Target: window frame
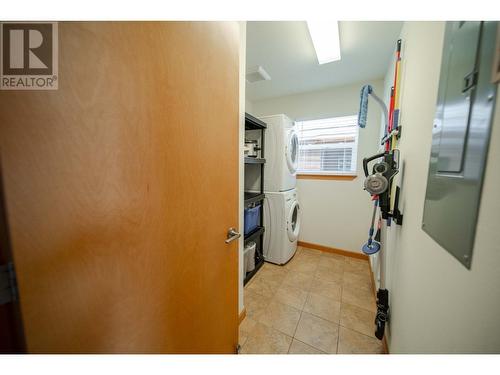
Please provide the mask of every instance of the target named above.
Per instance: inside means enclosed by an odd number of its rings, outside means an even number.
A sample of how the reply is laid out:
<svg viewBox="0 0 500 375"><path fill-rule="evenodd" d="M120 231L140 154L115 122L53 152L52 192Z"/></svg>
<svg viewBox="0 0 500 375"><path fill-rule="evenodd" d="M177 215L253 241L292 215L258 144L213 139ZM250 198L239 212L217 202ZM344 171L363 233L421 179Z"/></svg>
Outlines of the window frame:
<svg viewBox="0 0 500 375"><path fill-rule="evenodd" d="M358 161L359 133L359 129L360 128L356 127L357 130L356 135L355 145L354 147L357 155L353 155L355 162L355 167L353 171L345 172L337 171L333 172L327 171L318 171L312 170L309 172L305 170L298 169L296 175L298 179L307 179L330 180L337 180L352 181L357 177ZM336 119L346 117L353 117L357 119L357 115L346 115L344 116L336 116L321 118L305 120L295 121L296 131L299 138L299 153L300 151L300 138L299 123L313 121L327 120L332 119Z"/></svg>

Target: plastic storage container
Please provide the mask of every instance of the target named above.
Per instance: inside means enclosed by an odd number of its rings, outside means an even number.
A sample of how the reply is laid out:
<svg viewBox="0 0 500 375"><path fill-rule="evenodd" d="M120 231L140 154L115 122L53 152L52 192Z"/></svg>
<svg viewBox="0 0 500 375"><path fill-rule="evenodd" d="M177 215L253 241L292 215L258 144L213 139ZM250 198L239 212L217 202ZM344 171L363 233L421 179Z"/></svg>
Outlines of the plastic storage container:
<svg viewBox="0 0 500 375"><path fill-rule="evenodd" d="M260 220L260 211L261 205L257 205L253 208L245 208L244 213L244 234L246 235L254 230L259 226Z"/></svg>
<svg viewBox="0 0 500 375"><path fill-rule="evenodd" d="M246 272L250 272L254 270L255 268L255 259L256 243L252 241L250 241L245 245L244 252L244 268Z"/></svg>

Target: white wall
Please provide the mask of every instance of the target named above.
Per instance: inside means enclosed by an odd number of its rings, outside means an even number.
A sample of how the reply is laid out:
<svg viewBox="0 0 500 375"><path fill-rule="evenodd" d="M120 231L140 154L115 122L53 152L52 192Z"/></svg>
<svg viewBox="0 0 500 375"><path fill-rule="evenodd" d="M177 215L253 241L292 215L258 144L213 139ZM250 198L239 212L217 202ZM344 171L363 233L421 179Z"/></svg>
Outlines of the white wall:
<svg viewBox="0 0 500 375"><path fill-rule="evenodd" d="M253 113L253 104L250 100L246 99L245 102L245 111L251 114Z"/></svg>
<svg viewBox="0 0 500 375"><path fill-rule="evenodd" d="M500 161L500 94L497 99L495 116L483 189L471 270L468 270L426 234L421 228L431 143L431 133L437 96L444 31L444 22L406 22L402 30L403 50L402 58L401 119L403 131L399 146L405 164L402 185L402 204L404 223L402 227L392 226L388 233L387 255L388 283L391 309L390 332L388 343L391 353L411 353L500 352L500 233L499 226L500 198L498 191L500 176L498 165ZM392 82L393 69L389 69L387 83Z"/></svg>
<svg viewBox="0 0 500 375"><path fill-rule="evenodd" d="M357 178L352 181L298 179L297 186L302 212L302 218L300 240L332 247L359 252L362 244L366 242L371 215L372 207L369 194L364 191L362 187L363 183L362 158L373 154L378 150L374 140L378 139L381 113L375 102L371 102L366 128L359 131ZM253 115L260 116L280 113L284 113L296 120L306 120L358 114L360 89L364 84L369 83L373 86L376 92L382 93L383 83L382 79L372 82L363 82L341 87L253 102Z"/></svg>

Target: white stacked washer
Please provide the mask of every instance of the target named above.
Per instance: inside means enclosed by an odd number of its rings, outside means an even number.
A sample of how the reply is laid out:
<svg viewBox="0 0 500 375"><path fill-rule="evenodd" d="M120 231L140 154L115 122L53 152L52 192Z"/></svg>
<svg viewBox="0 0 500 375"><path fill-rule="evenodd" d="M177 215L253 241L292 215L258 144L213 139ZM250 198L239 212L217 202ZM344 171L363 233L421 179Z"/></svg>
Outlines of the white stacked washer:
<svg viewBox="0 0 500 375"><path fill-rule="evenodd" d="M292 189L284 192L266 192L264 212L264 224L265 228L264 237L264 249L263 253L266 261L278 264L285 264L292 258L296 251L298 238L300 227L300 207L298 202L296 189Z"/></svg>
<svg viewBox="0 0 500 375"><path fill-rule="evenodd" d="M276 115L259 118L267 124L264 152L266 160L264 179L265 202L264 217L264 225L266 229L264 235L264 257L266 261L278 264L284 264L290 260L296 252L298 236L300 227L300 206L297 198L296 185L296 174L298 163L298 140L293 121L283 114Z"/></svg>
<svg viewBox="0 0 500 375"><path fill-rule="evenodd" d="M287 191L296 187L296 172L298 164L298 140L293 121L283 114L269 116L259 118L267 124L266 135L264 147L264 154L266 159L266 163L264 177L264 191L274 192Z"/></svg>

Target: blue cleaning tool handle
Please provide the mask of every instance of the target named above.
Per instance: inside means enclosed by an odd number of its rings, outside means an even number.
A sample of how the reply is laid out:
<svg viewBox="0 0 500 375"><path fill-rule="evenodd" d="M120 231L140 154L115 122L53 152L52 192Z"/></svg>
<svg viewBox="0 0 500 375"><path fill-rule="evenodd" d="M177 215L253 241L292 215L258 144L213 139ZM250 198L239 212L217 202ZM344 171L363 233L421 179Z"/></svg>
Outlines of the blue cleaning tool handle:
<svg viewBox="0 0 500 375"><path fill-rule="evenodd" d="M384 115L385 135L387 135L388 131L388 110L385 104L381 98L376 95L371 85L366 85L362 87L360 95L360 107L358 115L358 124L361 128L365 128L367 120L368 102L368 98L370 94L374 100L378 103Z"/></svg>
<svg viewBox="0 0 500 375"><path fill-rule="evenodd" d="M373 89L371 85L366 85L362 87L360 95L360 107L358 115L358 124L361 128L365 128L367 120L368 102L368 96L372 93Z"/></svg>

